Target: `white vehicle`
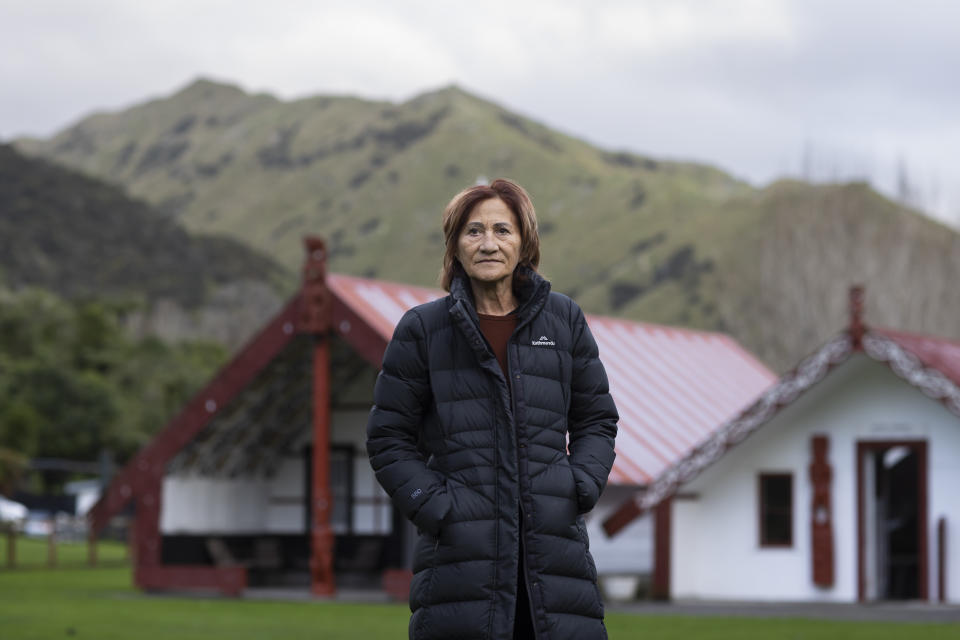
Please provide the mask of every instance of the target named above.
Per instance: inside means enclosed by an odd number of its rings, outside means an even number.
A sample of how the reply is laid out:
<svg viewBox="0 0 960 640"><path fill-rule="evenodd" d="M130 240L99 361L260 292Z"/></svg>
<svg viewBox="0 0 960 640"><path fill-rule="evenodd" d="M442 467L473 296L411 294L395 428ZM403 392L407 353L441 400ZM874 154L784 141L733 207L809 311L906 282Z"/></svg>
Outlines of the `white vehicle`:
<svg viewBox="0 0 960 640"><path fill-rule="evenodd" d="M28 516L28 509L23 505L19 503L0 496L0 523L12 523L16 527L21 526Z"/></svg>
<svg viewBox="0 0 960 640"><path fill-rule="evenodd" d="M22 530L23 534L29 537L47 537L53 532L54 528L53 521L49 512L43 511L30 511L22 525Z"/></svg>

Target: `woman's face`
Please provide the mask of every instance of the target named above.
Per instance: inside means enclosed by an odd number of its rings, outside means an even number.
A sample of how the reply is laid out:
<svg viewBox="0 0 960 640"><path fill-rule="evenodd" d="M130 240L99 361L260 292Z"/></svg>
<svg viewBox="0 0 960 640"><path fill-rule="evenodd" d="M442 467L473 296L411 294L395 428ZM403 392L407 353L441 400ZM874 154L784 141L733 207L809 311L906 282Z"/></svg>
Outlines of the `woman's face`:
<svg viewBox="0 0 960 640"><path fill-rule="evenodd" d="M516 216L503 200L496 197L479 202L473 209L460 233L458 244L457 257L471 280L492 283L511 278L519 260L522 241L519 224Z"/></svg>

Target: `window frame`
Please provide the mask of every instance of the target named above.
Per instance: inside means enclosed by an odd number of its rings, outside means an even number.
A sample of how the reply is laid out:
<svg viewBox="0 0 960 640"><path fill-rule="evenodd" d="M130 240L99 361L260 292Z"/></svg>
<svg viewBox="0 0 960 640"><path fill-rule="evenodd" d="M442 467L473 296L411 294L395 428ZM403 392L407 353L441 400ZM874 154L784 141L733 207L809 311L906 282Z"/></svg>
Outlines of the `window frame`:
<svg viewBox="0 0 960 640"><path fill-rule="evenodd" d="M763 549L786 549L794 547L795 505L795 485L793 472L785 471L762 471L757 474L757 507L758 521L757 526L758 546ZM764 481L768 479L784 479L789 480L789 489L790 501L786 508L774 510L788 514L789 520L789 536L787 541L771 541L765 528L766 517L770 513L769 506L765 500Z"/></svg>

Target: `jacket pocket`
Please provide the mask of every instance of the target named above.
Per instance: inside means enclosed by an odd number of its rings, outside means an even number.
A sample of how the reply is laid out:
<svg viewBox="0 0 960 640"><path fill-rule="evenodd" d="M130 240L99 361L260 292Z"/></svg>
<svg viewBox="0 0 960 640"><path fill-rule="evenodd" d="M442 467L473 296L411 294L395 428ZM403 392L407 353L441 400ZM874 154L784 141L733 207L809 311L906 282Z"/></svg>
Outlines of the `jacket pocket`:
<svg viewBox="0 0 960 640"><path fill-rule="evenodd" d="M577 517L577 527L581 543L583 544L584 548L585 557L587 564L590 578L595 584L598 578L596 566L591 554L589 551L589 539L585 524L582 517Z"/></svg>
<svg viewBox="0 0 960 640"><path fill-rule="evenodd" d="M565 455L563 460L562 465L566 470L566 475L569 479L567 488L566 495L575 504L579 505L576 477L568 455Z"/></svg>
<svg viewBox="0 0 960 640"><path fill-rule="evenodd" d="M589 499L587 496L581 495L576 471L567 456L567 466L569 469L572 480L572 487L571 498L576 505L578 515L583 514L591 510L594 505L589 503Z"/></svg>
<svg viewBox="0 0 960 640"><path fill-rule="evenodd" d="M576 524L580 541L584 546L586 550L589 550L589 540L584 521L582 517L578 516L577 519Z"/></svg>
<svg viewBox="0 0 960 640"><path fill-rule="evenodd" d="M416 611L433 603L435 594L435 586L437 562L439 549L439 538L429 533L420 531L418 536L414 552L414 575L411 585L409 602L411 611ZM424 611L417 619L422 620Z"/></svg>

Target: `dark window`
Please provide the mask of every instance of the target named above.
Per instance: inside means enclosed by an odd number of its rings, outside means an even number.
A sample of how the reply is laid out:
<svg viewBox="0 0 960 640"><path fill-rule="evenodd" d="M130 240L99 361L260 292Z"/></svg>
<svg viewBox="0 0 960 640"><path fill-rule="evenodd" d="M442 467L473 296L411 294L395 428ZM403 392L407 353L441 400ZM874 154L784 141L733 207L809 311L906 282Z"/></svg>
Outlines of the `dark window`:
<svg viewBox="0 0 960 640"><path fill-rule="evenodd" d="M772 474L766 473L759 476L759 512L760 546L792 547L793 511L792 474Z"/></svg>

